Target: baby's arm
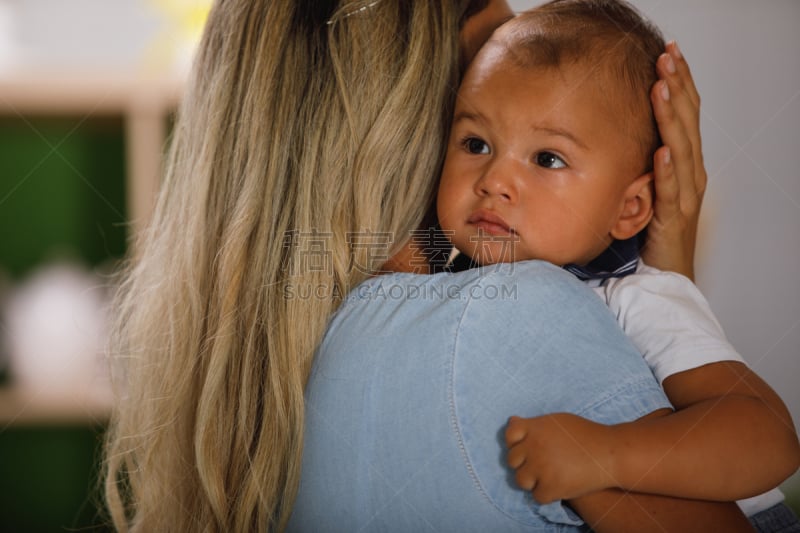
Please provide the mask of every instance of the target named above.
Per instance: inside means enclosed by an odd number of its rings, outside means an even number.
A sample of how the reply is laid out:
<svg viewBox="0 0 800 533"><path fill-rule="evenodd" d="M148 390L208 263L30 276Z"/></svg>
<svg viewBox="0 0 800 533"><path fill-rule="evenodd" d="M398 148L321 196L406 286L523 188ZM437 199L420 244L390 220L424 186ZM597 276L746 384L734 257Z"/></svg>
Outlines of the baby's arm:
<svg viewBox="0 0 800 533"><path fill-rule="evenodd" d="M596 533L618 533L648 531L680 532L685 533L714 531L737 532L750 532L754 531L751 525L734 503L691 500L639 493L627 492L617 489L609 489L571 500L570 504ZM670 411L665 411L648 414L644 419L650 419L664 415Z"/></svg>
<svg viewBox="0 0 800 533"><path fill-rule="evenodd" d="M716 500L733 500L753 496L775 487L797 469L800 458L800 448L791 418L783 402L769 386L741 362L727 361L707 365L671 376L663 382L665 391L676 409L675 413L658 421L627 424L614 429L619 460L615 472L623 486L646 492Z"/></svg>
<svg viewBox="0 0 800 533"><path fill-rule="evenodd" d="M577 496L608 487L692 498L727 500L749 497L775 486L794 472L800 460L800 448L790 416L783 403L771 388L737 359L737 354L723 355L730 347L724 339L713 316L703 317L709 310L692 299L702 298L692 285L684 295L683 279L669 273L652 278L658 290L647 296L633 278L624 282L609 304L624 328L660 378L669 375L662 383L677 412L666 417L612 426L603 426L570 414L558 414L532 419L511 419L506 436L509 449L508 464L517 470L517 482L524 488L533 489L536 499L543 502ZM677 356L694 348L701 355L687 362ZM642 301L658 307L659 314L641 312ZM681 320L689 320L695 328L690 334L679 327ZM670 287L677 282L676 291L682 298L669 297ZM630 305L619 305L620 300Z"/></svg>
<svg viewBox="0 0 800 533"><path fill-rule="evenodd" d="M775 393L756 375L739 362L723 362L712 364L674 376L665 382L665 389L678 410L674 413L654 420L642 420L611 426L602 425L571 414L561 413L526 419L511 417L506 433L509 465L517 470L516 479L519 486L532 491L535 498L541 503L577 497L605 488L616 487L632 491L672 496L722 501L740 499L756 495L776 486L796 470L799 456L797 437L785 407Z"/></svg>

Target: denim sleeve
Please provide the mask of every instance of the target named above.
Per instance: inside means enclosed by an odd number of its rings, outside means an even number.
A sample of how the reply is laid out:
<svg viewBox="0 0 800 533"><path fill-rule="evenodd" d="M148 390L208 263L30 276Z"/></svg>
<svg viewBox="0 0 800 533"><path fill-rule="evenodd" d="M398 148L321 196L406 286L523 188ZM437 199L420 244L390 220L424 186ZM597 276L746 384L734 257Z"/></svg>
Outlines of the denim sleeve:
<svg viewBox="0 0 800 533"><path fill-rule="evenodd" d="M539 506L528 492L516 487L512 471L505 463L504 429L509 415L532 417L555 412L569 412L606 424L626 422L670 405L644 361L622 332L608 309L587 287L559 269L539 262L510 264L508 270L495 270L479 280L483 288L474 295L498 294L504 297L473 299L468 303L460 320L451 366L452 372L449 394L451 423L456 427L462 458L477 490L499 511L518 522L540 527L549 523L577 525L583 522L561 502Z"/></svg>

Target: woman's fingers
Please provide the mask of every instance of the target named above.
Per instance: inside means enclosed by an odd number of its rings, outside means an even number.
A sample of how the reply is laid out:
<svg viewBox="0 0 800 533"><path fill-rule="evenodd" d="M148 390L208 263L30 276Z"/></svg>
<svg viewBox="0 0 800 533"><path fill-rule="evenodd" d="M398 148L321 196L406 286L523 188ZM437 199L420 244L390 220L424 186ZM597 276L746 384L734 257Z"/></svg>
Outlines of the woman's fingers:
<svg viewBox="0 0 800 533"><path fill-rule="evenodd" d="M660 77L667 85L670 95L670 104L677 119L683 124L684 132L692 146L692 161L695 169L691 175L685 175L679 171L678 178L687 186L691 186L694 191L705 191L706 177L702 154L702 144L700 132L700 99L687 63L677 48L676 43L670 43L667 48L668 52L661 55L657 62L657 70Z"/></svg>
<svg viewBox="0 0 800 533"><path fill-rule="evenodd" d="M649 225L647 242L642 251L642 258L648 264L656 266L661 269L683 274L690 279L694 279L694 256L697 216L687 216L681 205L680 183L675 173L675 167L669 146L662 146L654 155L654 177L655 191L654 216Z"/></svg>
<svg viewBox="0 0 800 533"><path fill-rule="evenodd" d="M655 154L654 168L655 200L654 211L659 220L670 219L680 217L680 186L673 170L671 152L669 146L662 146Z"/></svg>
<svg viewBox="0 0 800 533"><path fill-rule="evenodd" d="M689 132L696 135L699 140L699 105L693 97L690 90L687 86L693 87L693 82L684 78L677 69L677 64L672 55L668 53L663 53L656 62L658 76L668 85L671 97L672 105L679 118L687 128L693 130Z"/></svg>
<svg viewBox="0 0 800 533"><path fill-rule="evenodd" d="M673 42L667 45L666 52L658 58L656 69L660 79L651 89L651 100L655 117L664 146L655 153L654 166L656 200L654 206L655 215L648 229L648 237L642 259L656 267L685 274L691 278L693 273L693 262L697 223L707 180L703 161L700 131L700 99L688 66L677 45Z"/></svg>
<svg viewBox="0 0 800 533"><path fill-rule="evenodd" d="M675 63L677 72L685 88L695 107L700 108L700 97L693 80L689 66L678 46L677 42L671 41L666 46L667 52L673 59Z"/></svg>
<svg viewBox="0 0 800 533"><path fill-rule="evenodd" d="M699 208L698 185L695 178L696 166L694 155L693 141L687 132L687 128L676 111L673 102L672 92L666 82L662 80L655 84L651 92L651 98L655 116L664 145L670 148L672 162L679 192L677 208L684 210L684 214L692 217ZM660 216L657 205L656 214Z"/></svg>

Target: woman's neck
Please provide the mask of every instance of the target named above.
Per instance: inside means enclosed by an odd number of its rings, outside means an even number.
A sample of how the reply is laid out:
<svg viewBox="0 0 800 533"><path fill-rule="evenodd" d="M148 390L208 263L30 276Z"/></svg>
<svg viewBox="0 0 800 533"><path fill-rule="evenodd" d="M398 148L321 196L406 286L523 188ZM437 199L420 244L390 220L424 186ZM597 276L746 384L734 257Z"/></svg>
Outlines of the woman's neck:
<svg viewBox="0 0 800 533"><path fill-rule="evenodd" d="M431 274L431 269L425 251L421 243L415 241L415 239L409 239L396 254L389 259L382 267L382 272L399 272L419 274Z"/></svg>

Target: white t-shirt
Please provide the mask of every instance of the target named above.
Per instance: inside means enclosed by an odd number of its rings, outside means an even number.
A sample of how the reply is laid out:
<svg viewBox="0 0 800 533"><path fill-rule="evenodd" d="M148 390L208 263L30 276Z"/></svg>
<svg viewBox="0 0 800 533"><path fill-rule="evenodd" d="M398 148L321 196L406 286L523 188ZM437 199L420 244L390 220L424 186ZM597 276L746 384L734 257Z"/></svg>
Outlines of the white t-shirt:
<svg viewBox="0 0 800 533"><path fill-rule="evenodd" d="M712 363L723 361L745 362L727 340L721 326L713 314L707 301L696 286L687 278L679 274L661 271L640 262L636 273L620 278L614 278L600 282L591 282L595 291L606 303L629 338L642 354L660 383L671 375ZM784 497L780 490L774 489L766 493L737 502L744 513L750 516L783 501Z"/></svg>
<svg viewBox="0 0 800 533"><path fill-rule="evenodd" d="M708 303L697 287L687 278L679 274L661 271L640 263L636 273L623 277L606 280L593 289L606 303L627 335L642 354L661 384L670 375L720 361L735 361L744 362L742 358L727 340L721 326L711 311Z"/></svg>

